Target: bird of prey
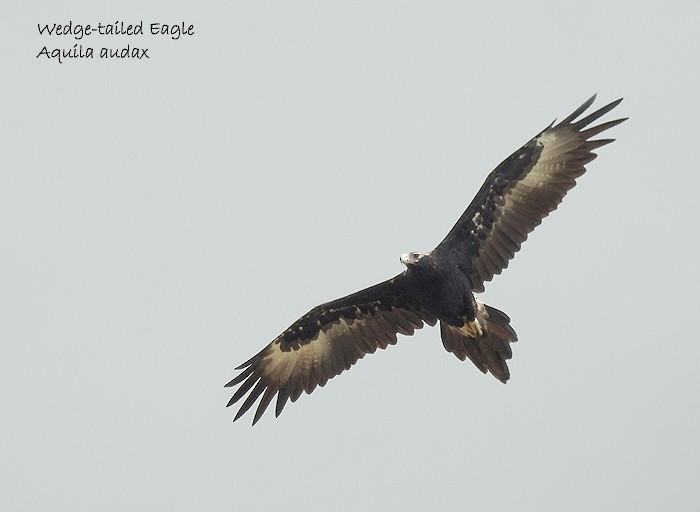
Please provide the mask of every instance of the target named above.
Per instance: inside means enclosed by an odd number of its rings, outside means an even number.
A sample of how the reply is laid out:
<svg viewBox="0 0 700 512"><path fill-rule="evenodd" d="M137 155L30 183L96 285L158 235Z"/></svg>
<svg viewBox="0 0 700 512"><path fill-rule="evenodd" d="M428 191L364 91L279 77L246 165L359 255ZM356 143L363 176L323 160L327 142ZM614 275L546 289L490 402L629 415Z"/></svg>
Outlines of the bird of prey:
<svg viewBox="0 0 700 512"><path fill-rule="evenodd" d="M550 125L507 158L490 173L468 207L441 243L429 253L409 252L399 258L406 268L402 273L388 280L342 298L319 305L298 319L257 354L237 368L240 372L226 387L239 386L227 406L244 400L233 421L238 419L262 396L254 414L253 425L258 421L276 395L275 415L279 416L288 400L295 402L303 392L309 393L350 367L366 354L396 343L398 334L411 335L425 324L432 326L439 322L443 347L461 360L469 358L480 371L491 374L505 384L510 375L506 362L512 355L510 344L518 339L507 314L476 299L474 294L484 291L484 284L503 271L532 231L554 209L585 171L585 166L596 157L594 150L615 140L591 138L627 119L617 119L589 126L621 103L621 98L578 120L594 101L595 95L560 122Z"/></svg>

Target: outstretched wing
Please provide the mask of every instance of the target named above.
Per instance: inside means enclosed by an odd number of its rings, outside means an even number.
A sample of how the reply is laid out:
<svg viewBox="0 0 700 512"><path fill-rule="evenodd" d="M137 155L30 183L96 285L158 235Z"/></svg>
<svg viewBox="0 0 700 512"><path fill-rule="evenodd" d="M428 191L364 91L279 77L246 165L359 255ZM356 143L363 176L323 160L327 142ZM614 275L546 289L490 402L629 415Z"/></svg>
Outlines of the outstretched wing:
<svg viewBox="0 0 700 512"><path fill-rule="evenodd" d="M247 396L236 415L234 421L243 415L262 394L261 399L254 416L253 425L257 422L276 394L277 398L275 413L278 417L288 400L295 402L303 392L310 393L318 386L324 386L328 380L346 370L366 354L396 343L398 333L410 335L423 326L423 321L433 326L437 321L417 308L412 299L410 278L404 273L392 279L343 298L317 306L295 322L259 353L236 369L243 371L225 386L230 387L240 385L229 402L228 407Z"/></svg>
<svg viewBox="0 0 700 512"><path fill-rule="evenodd" d="M614 139L589 140L594 136L624 121L620 119L606 122L584 130L589 125L618 105L622 99L613 102L577 121L577 117L590 107L595 99L595 95L557 125L551 125L501 163L488 177L466 210L446 237L437 247L435 251L449 252L465 265L473 292L483 292L485 283L504 270L529 234L562 200L568 190L575 186L575 180L585 172L585 165L596 157L595 149L612 142Z"/></svg>

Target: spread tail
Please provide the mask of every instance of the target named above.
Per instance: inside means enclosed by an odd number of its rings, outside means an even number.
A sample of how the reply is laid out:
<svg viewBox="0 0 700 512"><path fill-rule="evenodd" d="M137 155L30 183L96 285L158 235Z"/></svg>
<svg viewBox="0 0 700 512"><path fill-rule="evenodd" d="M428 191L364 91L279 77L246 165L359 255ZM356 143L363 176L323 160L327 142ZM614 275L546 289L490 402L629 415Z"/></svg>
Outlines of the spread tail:
<svg viewBox="0 0 700 512"><path fill-rule="evenodd" d="M473 324L466 324L461 329L441 322L440 327L443 344L446 350L452 353L461 360L469 358L482 373L489 372L504 383L509 379L510 374L506 361L512 357L510 343L517 341L517 335L510 325L510 319L506 314L499 310L477 301L478 309L476 315L476 320L482 331L481 335L477 334Z"/></svg>

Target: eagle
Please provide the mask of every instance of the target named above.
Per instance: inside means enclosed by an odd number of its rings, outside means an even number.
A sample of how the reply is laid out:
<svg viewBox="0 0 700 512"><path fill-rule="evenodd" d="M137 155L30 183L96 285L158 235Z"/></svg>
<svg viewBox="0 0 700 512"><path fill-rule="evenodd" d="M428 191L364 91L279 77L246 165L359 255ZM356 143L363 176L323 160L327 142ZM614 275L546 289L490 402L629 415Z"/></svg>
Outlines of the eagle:
<svg viewBox="0 0 700 512"><path fill-rule="evenodd" d="M438 323L444 348L462 361L468 359L483 373L490 373L505 384L511 376L506 362L512 357L511 345L518 338L505 313L478 300L474 295L484 291L485 283L504 270L533 229L556 208L596 156L594 150L614 141L609 138L592 139L598 134L623 122L626 118L590 125L621 103L622 98L578 119L594 103L595 95L557 124L552 123L496 167L489 175L465 211L439 245L428 253L410 252L399 257L406 270L391 279L349 295L317 306L301 317L254 356L235 369L241 372L224 387L238 387L226 407L244 400L233 420L238 419L250 409L262 394L251 424L256 424L276 396L275 416L279 416L289 400L294 402L305 392L309 394L368 354L397 343L397 334L408 336L425 325L434 326Z"/></svg>

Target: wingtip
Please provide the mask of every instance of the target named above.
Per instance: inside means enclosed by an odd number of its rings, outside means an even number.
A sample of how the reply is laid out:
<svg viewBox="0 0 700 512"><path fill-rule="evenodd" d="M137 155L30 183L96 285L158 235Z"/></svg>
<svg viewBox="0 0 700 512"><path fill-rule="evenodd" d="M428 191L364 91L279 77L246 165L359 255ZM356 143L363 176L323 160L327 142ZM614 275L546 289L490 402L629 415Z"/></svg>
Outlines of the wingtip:
<svg viewBox="0 0 700 512"><path fill-rule="evenodd" d="M583 108L584 110L588 108L596 101L598 93L596 92L586 100L583 103L579 108Z"/></svg>
<svg viewBox="0 0 700 512"><path fill-rule="evenodd" d="M235 370L241 370L251 365L253 362L258 356L256 355L240 365L237 367L233 369Z"/></svg>
<svg viewBox="0 0 700 512"><path fill-rule="evenodd" d="M233 419L233 422L237 421L240 417L241 418L246 411L242 407L236 414Z"/></svg>
<svg viewBox="0 0 700 512"><path fill-rule="evenodd" d="M624 98L621 97L614 101L613 101L599 109L599 111L603 111L601 112L606 113L618 106L623 100Z"/></svg>
<svg viewBox="0 0 700 512"><path fill-rule="evenodd" d="M597 97L597 93L595 93L587 100L576 109L568 116L560 122L557 126L561 126L571 124L574 120L591 106Z"/></svg>

